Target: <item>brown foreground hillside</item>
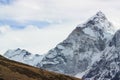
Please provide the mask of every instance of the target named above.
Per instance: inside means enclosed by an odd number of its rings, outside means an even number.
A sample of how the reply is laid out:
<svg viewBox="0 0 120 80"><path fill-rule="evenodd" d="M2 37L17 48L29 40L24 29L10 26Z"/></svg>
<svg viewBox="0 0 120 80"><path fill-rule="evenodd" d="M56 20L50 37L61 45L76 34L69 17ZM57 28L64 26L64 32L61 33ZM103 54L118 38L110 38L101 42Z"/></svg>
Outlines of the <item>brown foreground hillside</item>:
<svg viewBox="0 0 120 80"><path fill-rule="evenodd" d="M73 77L72 77L61 74L56 73L47 71L42 69L37 68L27 65L13 61L7 59L1 56L0 57L0 80L81 80Z"/></svg>

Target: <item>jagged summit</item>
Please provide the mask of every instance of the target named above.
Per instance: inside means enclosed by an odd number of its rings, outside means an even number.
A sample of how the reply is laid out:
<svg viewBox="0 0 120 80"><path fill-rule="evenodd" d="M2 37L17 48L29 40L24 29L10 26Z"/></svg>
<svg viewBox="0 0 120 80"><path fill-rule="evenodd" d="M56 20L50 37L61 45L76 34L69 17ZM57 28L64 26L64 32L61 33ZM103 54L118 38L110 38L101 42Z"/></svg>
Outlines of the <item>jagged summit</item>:
<svg viewBox="0 0 120 80"><path fill-rule="evenodd" d="M91 36L96 38L100 38L103 39L108 38L115 32L114 29L114 28L111 22L106 18L105 14L100 11L95 14L95 15L90 18L83 24L78 25L76 29L75 30L75 31L80 32L82 31L87 34Z"/></svg>
<svg viewBox="0 0 120 80"><path fill-rule="evenodd" d="M105 15L102 11L99 11L95 14L98 16L106 17L105 16Z"/></svg>
<svg viewBox="0 0 120 80"><path fill-rule="evenodd" d="M78 25L78 27L84 27L80 25L84 25L90 22L90 21L93 21L93 23L91 22L91 24L94 24L95 22L99 22L102 21L107 20L107 18L103 12L100 11L98 12L87 20L87 21L83 24Z"/></svg>
<svg viewBox="0 0 120 80"><path fill-rule="evenodd" d="M96 18L103 19L103 20L107 19L105 15L102 11L100 11L96 13L93 17L93 19Z"/></svg>

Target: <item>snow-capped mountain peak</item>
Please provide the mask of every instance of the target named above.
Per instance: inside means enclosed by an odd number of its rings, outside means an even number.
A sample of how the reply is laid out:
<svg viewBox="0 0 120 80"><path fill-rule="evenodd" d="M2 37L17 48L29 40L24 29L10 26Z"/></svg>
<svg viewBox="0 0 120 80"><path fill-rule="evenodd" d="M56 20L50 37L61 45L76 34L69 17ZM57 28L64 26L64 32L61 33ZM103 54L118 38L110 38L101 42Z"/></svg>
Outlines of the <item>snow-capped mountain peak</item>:
<svg viewBox="0 0 120 80"><path fill-rule="evenodd" d="M80 26L82 30L83 28L84 33L85 33L93 37L97 37L95 38L101 37L99 38L103 39L107 37L111 37L109 36L114 33L114 28L111 22L109 22L105 15L100 11L98 12L93 16L89 19L88 20L88 21L81 25L78 25L79 28Z"/></svg>
<svg viewBox="0 0 120 80"><path fill-rule="evenodd" d="M81 25L77 26L67 38L62 42L58 44L55 48L50 50L45 56L41 62L41 65L36 65L39 67L41 67L45 69L50 70L67 74L72 75L74 75L79 72L83 72L89 67L96 61L99 60L101 55L102 55L101 52L106 48L107 44L111 38L113 34L109 33L113 30L110 28L113 28L112 24L110 23L102 12L99 12L96 14L88 20L88 21Z"/></svg>
<svg viewBox="0 0 120 80"><path fill-rule="evenodd" d="M42 55L37 54L33 54L29 52L24 49L17 48L17 49L12 50L8 50L4 55L5 57L10 59L13 60L27 64L34 66L36 66L39 62L40 64L40 62L43 57Z"/></svg>
<svg viewBox="0 0 120 80"><path fill-rule="evenodd" d="M31 53L23 49L18 48L13 50L8 50L4 55L4 56L9 57L17 56L18 55L22 55L24 57L32 55L31 54Z"/></svg>

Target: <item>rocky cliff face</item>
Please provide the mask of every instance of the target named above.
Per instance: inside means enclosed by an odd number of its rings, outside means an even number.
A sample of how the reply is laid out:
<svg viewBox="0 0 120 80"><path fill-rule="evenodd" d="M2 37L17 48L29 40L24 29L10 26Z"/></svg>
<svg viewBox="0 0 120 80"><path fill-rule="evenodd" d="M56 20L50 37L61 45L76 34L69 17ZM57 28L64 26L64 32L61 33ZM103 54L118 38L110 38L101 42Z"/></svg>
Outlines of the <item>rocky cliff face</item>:
<svg viewBox="0 0 120 80"><path fill-rule="evenodd" d="M112 37L113 27L111 23L110 23L102 12L98 12L98 13L89 19L88 21L81 25L78 25L72 32L68 37L67 39L60 43L53 49L49 51L47 55L42 59L41 63L36 66L41 67L45 69L62 73L66 74L73 75L77 74L79 72L83 72L89 68L95 61L99 60L99 59L102 54L101 52L106 48L107 44L111 38Z"/></svg>
<svg viewBox="0 0 120 80"><path fill-rule="evenodd" d="M113 37L108 46L104 51L102 57L101 55L101 59L93 64L90 69L83 77L84 80L120 80L120 30L118 30Z"/></svg>

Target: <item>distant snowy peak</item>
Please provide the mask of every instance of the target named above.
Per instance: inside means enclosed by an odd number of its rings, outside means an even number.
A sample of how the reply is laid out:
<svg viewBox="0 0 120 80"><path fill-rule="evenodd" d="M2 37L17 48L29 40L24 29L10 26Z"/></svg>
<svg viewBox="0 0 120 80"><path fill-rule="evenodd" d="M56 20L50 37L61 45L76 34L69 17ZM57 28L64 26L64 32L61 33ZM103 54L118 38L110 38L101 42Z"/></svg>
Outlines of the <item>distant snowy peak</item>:
<svg viewBox="0 0 120 80"><path fill-rule="evenodd" d="M104 38L109 37L114 33L114 28L111 22L109 22L105 15L100 11L98 12L86 22L84 24L76 26L78 27L85 33L93 37L104 39Z"/></svg>
<svg viewBox="0 0 120 80"><path fill-rule="evenodd" d="M9 50L3 55L10 58L18 55L22 55L22 57L30 56L31 54L31 53L23 49L18 48L13 50Z"/></svg>
<svg viewBox="0 0 120 80"><path fill-rule="evenodd" d="M40 62L43 57L43 55L35 54L33 54L23 49L17 48L19 49L9 50L4 54L5 57L10 59L13 60L27 64L34 66L35 66Z"/></svg>

